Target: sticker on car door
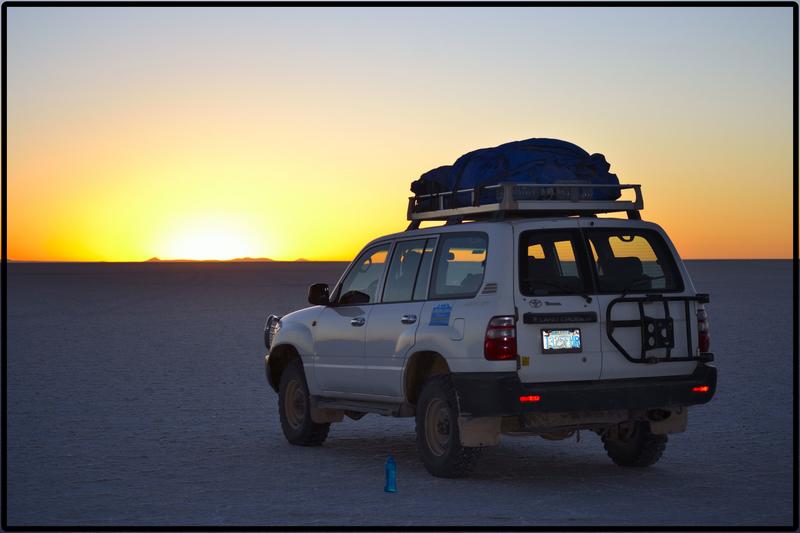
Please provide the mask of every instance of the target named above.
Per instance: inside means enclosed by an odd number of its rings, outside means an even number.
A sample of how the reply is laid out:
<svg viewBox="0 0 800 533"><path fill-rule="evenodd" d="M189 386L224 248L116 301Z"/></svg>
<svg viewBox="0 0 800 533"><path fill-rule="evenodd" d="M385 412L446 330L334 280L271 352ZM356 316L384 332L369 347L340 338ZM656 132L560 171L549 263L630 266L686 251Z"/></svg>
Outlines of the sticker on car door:
<svg viewBox="0 0 800 533"><path fill-rule="evenodd" d="M431 318L429 324L431 326L447 326L449 325L452 308L451 304L440 304L433 307L431 314Z"/></svg>

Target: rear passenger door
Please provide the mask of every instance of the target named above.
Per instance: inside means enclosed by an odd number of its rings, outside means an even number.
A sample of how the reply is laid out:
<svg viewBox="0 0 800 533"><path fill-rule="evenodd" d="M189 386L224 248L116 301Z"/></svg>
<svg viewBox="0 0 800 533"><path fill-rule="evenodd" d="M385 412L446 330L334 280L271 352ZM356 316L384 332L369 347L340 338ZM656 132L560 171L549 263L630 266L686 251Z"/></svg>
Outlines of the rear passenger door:
<svg viewBox="0 0 800 533"><path fill-rule="evenodd" d="M520 379L525 383L564 381L595 380L600 377L602 366L601 335L597 300L588 295L591 290L591 281L587 266L586 252L576 224L576 228L531 229L518 228L518 275L516 293L519 315L517 327L518 351L520 358Z"/></svg>
<svg viewBox="0 0 800 533"><path fill-rule="evenodd" d="M394 246L380 302L373 306L368 320L366 332L365 366L363 390L369 394L389 397L394 399L401 398L404 362L409 349L414 345L416 332L428 287L428 282L436 240L434 237L398 241Z"/></svg>
<svg viewBox="0 0 800 533"><path fill-rule="evenodd" d="M440 234L435 250L428 297L423 307L417 332L417 345L444 355L452 372L461 372L463 368L470 368L470 358L483 353L484 334L489 315L496 302L495 297L475 298L483 284L489 248L489 239L487 233L478 231L450 232Z"/></svg>

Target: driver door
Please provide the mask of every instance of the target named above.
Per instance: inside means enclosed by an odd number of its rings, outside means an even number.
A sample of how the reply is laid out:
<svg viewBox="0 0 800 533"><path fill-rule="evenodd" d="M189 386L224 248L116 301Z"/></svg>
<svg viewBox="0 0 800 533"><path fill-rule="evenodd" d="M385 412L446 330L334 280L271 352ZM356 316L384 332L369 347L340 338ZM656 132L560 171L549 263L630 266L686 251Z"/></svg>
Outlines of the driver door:
<svg viewBox="0 0 800 533"><path fill-rule="evenodd" d="M334 396L345 395L363 390L366 323L381 284L391 243L384 243L367 248L352 264L339 287L334 293L331 304L324 309L313 328L315 339L314 369L316 381L322 392Z"/></svg>

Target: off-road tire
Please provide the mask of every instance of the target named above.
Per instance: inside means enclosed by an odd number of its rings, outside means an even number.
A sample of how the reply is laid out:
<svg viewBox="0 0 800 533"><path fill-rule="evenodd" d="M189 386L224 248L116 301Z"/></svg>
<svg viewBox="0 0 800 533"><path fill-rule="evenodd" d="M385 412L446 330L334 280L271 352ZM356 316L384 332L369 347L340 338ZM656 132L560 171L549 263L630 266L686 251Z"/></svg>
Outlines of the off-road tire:
<svg viewBox="0 0 800 533"><path fill-rule="evenodd" d="M428 379L421 390L416 407L416 439L418 452L425 468L434 476L448 478L461 477L473 471L480 454L481 448L465 447L461 445L458 423L458 407L456 395L452 381L448 375L437 375ZM436 432L431 437L435 444L429 442L428 431ZM427 426L433 421L433 426Z"/></svg>
<svg viewBox="0 0 800 533"><path fill-rule="evenodd" d="M647 422L640 421L634 424L633 431L626 435L622 432L607 434L602 437L603 443L609 457L619 466L632 467L647 467L656 463L661 457L665 449L668 440L667 435L657 435L652 433Z"/></svg>
<svg viewBox="0 0 800 533"><path fill-rule="evenodd" d="M302 364L298 358L293 358L288 364L281 376L278 393L281 426L286 439L292 444L304 446L319 446L326 440L331 423L318 424L312 420L310 410L310 398Z"/></svg>

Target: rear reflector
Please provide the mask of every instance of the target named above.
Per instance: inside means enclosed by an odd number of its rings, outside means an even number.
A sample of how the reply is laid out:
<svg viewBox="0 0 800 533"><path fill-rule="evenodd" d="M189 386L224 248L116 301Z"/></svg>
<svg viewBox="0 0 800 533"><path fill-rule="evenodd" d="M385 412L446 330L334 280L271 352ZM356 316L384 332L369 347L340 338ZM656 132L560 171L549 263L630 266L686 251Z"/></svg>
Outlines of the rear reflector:
<svg viewBox="0 0 800 533"><path fill-rule="evenodd" d="M696 392L703 393L708 392L710 388L708 387L710 386L697 386L692 388L692 392Z"/></svg>
<svg viewBox="0 0 800 533"><path fill-rule="evenodd" d="M520 396L519 401L522 403L537 402L541 400L541 397L538 395L530 395L526 396Z"/></svg>

